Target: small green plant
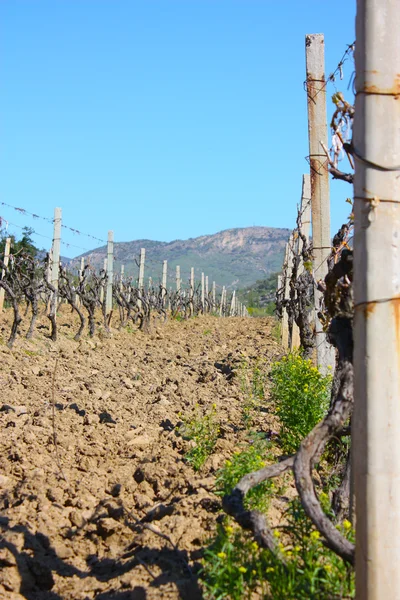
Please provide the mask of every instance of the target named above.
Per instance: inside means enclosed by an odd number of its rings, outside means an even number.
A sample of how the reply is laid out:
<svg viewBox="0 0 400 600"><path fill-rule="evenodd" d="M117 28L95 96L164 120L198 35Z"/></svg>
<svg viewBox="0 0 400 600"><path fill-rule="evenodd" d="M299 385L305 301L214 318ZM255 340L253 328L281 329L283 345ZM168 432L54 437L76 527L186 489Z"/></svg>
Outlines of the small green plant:
<svg viewBox="0 0 400 600"><path fill-rule="evenodd" d="M172 319L176 321L181 322L185 320L185 317L180 313L175 314L171 315Z"/></svg>
<svg viewBox="0 0 400 600"><path fill-rule="evenodd" d="M305 514L298 498L290 502L286 517L286 524L274 530L277 548L275 553L259 548L250 535L236 527L231 526L228 520L226 527L220 526L215 538L205 552L201 579L207 600L221 600L226 597L235 600L252 597L252 592L256 591L265 600L319 600L323 599L338 600L354 598L354 571L323 544L320 534L313 526ZM347 539L354 542L354 532L350 523L345 520L338 528Z"/></svg>
<svg viewBox="0 0 400 600"><path fill-rule="evenodd" d="M179 428L179 433L184 439L191 440L195 443L185 455L185 459L197 472L201 468L206 460L213 452L219 433L219 425L216 419L216 405L213 404L210 412L203 415L199 415L199 408L196 404L196 413L192 418L185 420Z"/></svg>
<svg viewBox="0 0 400 600"><path fill-rule="evenodd" d="M203 331L203 335L206 336L211 334L212 333L211 329L206 329Z"/></svg>
<svg viewBox="0 0 400 600"><path fill-rule="evenodd" d="M248 473L262 469L273 457L270 451L270 443L255 433L246 445L243 450L235 452L230 460L226 461L224 466L217 475L216 482L216 494L222 496L229 494L242 477ZM245 499L245 506L250 509L256 509L262 511L266 511L272 494L275 489L275 485L272 480L267 480L249 491Z"/></svg>
<svg viewBox="0 0 400 600"><path fill-rule="evenodd" d="M289 453L295 452L304 438L323 417L328 407L331 383L331 375L322 376L317 368L313 366L311 360L306 360L296 353L286 355L281 361L274 364L271 371L271 394L276 406L276 410L282 425L280 433L280 437L283 449Z"/></svg>
<svg viewBox="0 0 400 600"><path fill-rule="evenodd" d="M226 526L219 525L216 537L205 551L202 570L200 576L204 591L204 599L209 600L221 600L225 599L238 600L250 597L251 591L255 589L258 584L263 582L263 562L260 558L260 552L257 544L241 530L230 525L229 520ZM262 588L262 598L266 590Z"/></svg>
<svg viewBox="0 0 400 600"><path fill-rule="evenodd" d="M253 411L259 407L261 401L265 399L265 384L267 376L267 371L263 361L258 359L252 367L247 361L243 361L240 368L240 385L243 396L242 409L242 416L245 428L249 429L253 422Z"/></svg>
<svg viewBox="0 0 400 600"><path fill-rule="evenodd" d="M272 337L276 342L281 343L281 323L277 318L276 321L271 330L271 335Z"/></svg>
<svg viewBox="0 0 400 600"><path fill-rule="evenodd" d="M30 350L25 349L23 350L25 354L31 357L38 356L39 354L40 353L36 351L32 351Z"/></svg>

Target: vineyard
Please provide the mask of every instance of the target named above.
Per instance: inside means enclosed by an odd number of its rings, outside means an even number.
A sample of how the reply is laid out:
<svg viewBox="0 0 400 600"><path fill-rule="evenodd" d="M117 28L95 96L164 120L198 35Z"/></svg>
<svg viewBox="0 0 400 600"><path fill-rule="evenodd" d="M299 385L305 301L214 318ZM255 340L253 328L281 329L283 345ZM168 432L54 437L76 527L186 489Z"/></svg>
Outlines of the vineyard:
<svg viewBox="0 0 400 600"><path fill-rule="evenodd" d="M221 498L215 494L215 474L242 444L248 444L246 424L250 416L254 427L271 437L276 429L276 419L259 410L259 403L249 404L245 383L258 356L266 356L269 363L280 355L279 345L270 334L275 321L242 318L226 319L204 315L188 320L169 319L165 324L158 320L148 334L131 325L119 330L119 318L111 319L109 336L105 334L101 312L97 310L95 336L83 335L78 343L73 338L81 320L63 303L57 314L58 341L51 342L51 324L41 310L33 338L26 339L30 321L22 322L13 350L0 345L2 402L0 413L2 432L1 470L3 547L1 551L0 598L201 598L198 576L203 549L214 534ZM218 426L218 437L198 472L187 457L195 443L179 432L184 422L192 422L208 414ZM2 340L6 339L13 319L11 308L2 316Z"/></svg>
<svg viewBox="0 0 400 600"><path fill-rule="evenodd" d="M398 597L400 462L398 454L399 338L398 166L399 142L392 124L398 120L398 71L393 58L400 55L400 42L393 42L389 58L375 40L399 23L400 9L388 0L380 19L376 2L358 0L357 41L347 45L334 71L325 75L323 34L312 34L305 37L309 173L304 174L295 225L288 240L275 298L276 316L259 318L238 300L236 292L209 282L204 272L196 282L194 268L182 278L179 265L172 277L165 259L160 267L160 284L145 280L146 248L137 257L138 278L114 273L114 236L109 230L104 268L97 269L82 257L79 267L61 261L61 208L54 209L52 249L44 258L3 235L4 251L0 264L0 335L2 404L1 500L0 597L16 600L111 599L287 600L342 599L378 600ZM354 185L354 198L343 198L343 225L331 238L329 177ZM333 104L328 144L327 94L330 89ZM346 70L352 105L342 89Z"/></svg>

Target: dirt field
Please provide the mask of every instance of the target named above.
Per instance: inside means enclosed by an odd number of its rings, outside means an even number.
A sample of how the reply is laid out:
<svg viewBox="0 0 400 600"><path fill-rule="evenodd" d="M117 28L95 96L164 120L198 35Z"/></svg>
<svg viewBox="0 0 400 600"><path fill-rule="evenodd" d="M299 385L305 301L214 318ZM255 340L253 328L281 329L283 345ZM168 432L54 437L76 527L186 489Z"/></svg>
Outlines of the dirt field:
<svg viewBox="0 0 400 600"><path fill-rule="evenodd" d="M244 361L264 357L272 362L281 352L271 333L273 320L201 317L185 322L169 322L152 329L150 334L112 329L111 340L100 334L78 343L72 340L76 327L67 309L58 318L60 333L57 344L48 340L48 322L43 316L33 341L19 336L12 352L5 344L9 332L10 314L0 317L0 425L1 429L0 476L1 509L0 570L0 599L64 600L87 599L150 600L162 598L195 600L202 597L196 576L203 549L215 529L221 501L213 492L216 471L232 453L244 436L241 414L243 395L235 369ZM198 474L183 460L190 443L177 435L176 424L198 404L200 409L209 410L215 402L221 430L216 449ZM267 432L274 424L272 414L259 413L257 429ZM58 443L54 445L54 428Z"/></svg>

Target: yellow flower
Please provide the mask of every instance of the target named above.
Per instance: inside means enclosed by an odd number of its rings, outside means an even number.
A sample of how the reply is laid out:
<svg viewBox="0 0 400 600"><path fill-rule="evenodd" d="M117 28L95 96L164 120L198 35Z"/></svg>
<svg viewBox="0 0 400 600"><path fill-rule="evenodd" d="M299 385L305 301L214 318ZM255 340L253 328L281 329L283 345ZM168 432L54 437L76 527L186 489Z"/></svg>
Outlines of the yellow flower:
<svg viewBox="0 0 400 600"><path fill-rule="evenodd" d="M218 558L223 559L227 558L226 557L226 553L222 551L217 554Z"/></svg>
<svg viewBox="0 0 400 600"><path fill-rule="evenodd" d="M280 535L281 535L279 531L280 530L275 529L273 532L273 536L278 539L279 537L280 539Z"/></svg>
<svg viewBox="0 0 400 600"><path fill-rule="evenodd" d="M301 550L301 546L297 545L294 547L294 551L296 552L300 552Z"/></svg>
<svg viewBox="0 0 400 600"><path fill-rule="evenodd" d="M326 564L328 565L324 565L326 566L324 567L327 572L330 573L332 570L332 566L330 564Z"/></svg>
<svg viewBox="0 0 400 600"><path fill-rule="evenodd" d="M313 531L310 536L311 539L314 540L318 540L320 537L320 533L317 531Z"/></svg>
<svg viewBox="0 0 400 600"><path fill-rule="evenodd" d="M228 535L232 534L234 530L232 526L226 526L226 529L225 527L226 532Z"/></svg>
<svg viewBox="0 0 400 600"><path fill-rule="evenodd" d="M258 546L257 542L253 542L251 545L254 550L258 550Z"/></svg>
<svg viewBox="0 0 400 600"><path fill-rule="evenodd" d="M213 403L212 405L212 409L214 409L214 411L217 407L216 403Z"/></svg>
<svg viewBox="0 0 400 600"><path fill-rule="evenodd" d="M239 570L241 573L245 573L247 572L247 568L243 566L241 566L240 565Z"/></svg>
<svg viewBox="0 0 400 600"><path fill-rule="evenodd" d="M308 391L309 386L307 385L309 384L305 384L304 386L304 390L305 392Z"/></svg>
<svg viewBox="0 0 400 600"><path fill-rule="evenodd" d="M343 522L343 526L346 531L350 530L352 526L351 522L346 519Z"/></svg>
<svg viewBox="0 0 400 600"><path fill-rule="evenodd" d="M266 569L266 573L270 573L275 571L274 567L269 567Z"/></svg>
<svg viewBox="0 0 400 600"><path fill-rule="evenodd" d="M256 575L256 573L257 573L255 569L252 570L252 575Z"/></svg>
<svg viewBox="0 0 400 600"><path fill-rule="evenodd" d="M279 550L283 553L285 552L285 547L283 543L281 541L278 545Z"/></svg>

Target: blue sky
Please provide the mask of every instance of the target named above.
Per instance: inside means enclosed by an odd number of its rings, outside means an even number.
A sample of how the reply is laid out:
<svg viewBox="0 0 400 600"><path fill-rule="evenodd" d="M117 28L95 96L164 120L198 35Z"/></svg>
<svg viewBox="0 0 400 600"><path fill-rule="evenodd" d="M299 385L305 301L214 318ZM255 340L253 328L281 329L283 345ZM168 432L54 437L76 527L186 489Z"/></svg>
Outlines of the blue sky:
<svg viewBox="0 0 400 600"><path fill-rule="evenodd" d="M62 207L64 224L104 240L112 228L117 242L140 238L167 241L214 233L227 228L257 225L292 228L301 192L301 177L308 167L305 157L308 153L306 96L303 86L305 75L304 37L308 33L325 33L327 74L334 70L348 44L354 41L355 0L274 1L268 0L1 0L0 11L0 201L51 219L55 205ZM9 230L19 234L17 226L29 225L46 237L34 238L41 247L48 248L53 231L49 222L29 217L0 204L0 216L13 223ZM331 182L332 230L336 230L349 213L345 198L353 193L349 184ZM62 253L69 257L100 245L96 240L63 229L63 241L80 248L63 246ZM345 90L353 67L346 62L342 86ZM330 84L329 95L336 90Z"/></svg>

